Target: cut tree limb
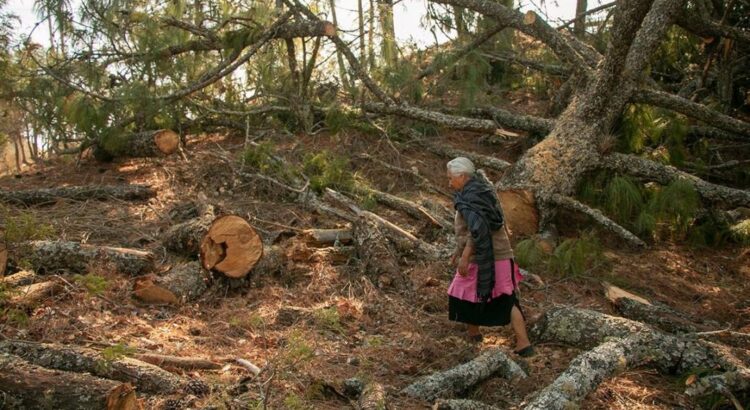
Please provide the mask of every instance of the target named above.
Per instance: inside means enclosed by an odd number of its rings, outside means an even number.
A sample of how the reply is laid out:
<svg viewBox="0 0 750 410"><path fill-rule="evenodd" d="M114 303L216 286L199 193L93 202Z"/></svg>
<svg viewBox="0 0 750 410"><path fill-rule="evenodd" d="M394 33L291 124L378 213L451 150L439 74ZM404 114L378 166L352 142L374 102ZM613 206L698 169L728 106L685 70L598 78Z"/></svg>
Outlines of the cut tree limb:
<svg viewBox="0 0 750 410"><path fill-rule="evenodd" d="M496 349L491 349L474 359L450 369L427 376L420 379L403 389L402 393L412 397L428 401L432 401L438 398L451 398L466 391L473 386L493 376L498 376L511 380L527 378L527 374L511 359L503 351Z"/></svg>
<svg viewBox="0 0 750 410"><path fill-rule="evenodd" d="M452 399L446 400L442 399L436 401L431 410L499 410L499 408L494 406L489 405L478 401L465 399Z"/></svg>
<svg viewBox="0 0 750 410"><path fill-rule="evenodd" d="M68 199L81 201L92 200L105 200L109 199L132 200L140 200L149 198L155 196L155 191L148 186L140 185L119 185L103 186L74 186L15 191L9 191L0 189L0 202L24 205L52 204L61 199Z"/></svg>
<svg viewBox="0 0 750 410"><path fill-rule="evenodd" d="M527 115L517 114L511 112L503 109L492 107L481 107L469 110L469 115L490 118L498 124L505 126L512 129L527 131L542 135L548 134L554 126L555 120L551 119Z"/></svg>
<svg viewBox="0 0 750 410"><path fill-rule="evenodd" d="M750 389L750 372L746 369L727 372L717 375L713 375L700 378L693 383L689 384L685 392L688 396L695 397L701 396L713 393L718 393L723 394L726 392L733 392Z"/></svg>
<svg viewBox="0 0 750 410"><path fill-rule="evenodd" d="M33 308L41 304L46 300L59 294L63 288L63 286L61 282L57 280L52 280L44 282L36 283L13 289L12 296L9 301L10 305L28 309Z"/></svg>
<svg viewBox="0 0 750 410"><path fill-rule="evenodd" d="M606 168L611 169L620 173L654 181L665 186L675 180L684 180L690 182L699 194L705 199L731 207L750 206L750 191L727 187L711 183L668 165L664 165L632 155L614 153L604 158L602 165Z"/></svg>
<svg viewBox="0 0 750 410"><path fill-rule="evenodd" d="M682 97L661 91L650 89L640 89L635 92L631 98L631 102L641 103L668 109L678 112L692 118L697 119L707 124L728 132L744 136L750 139L750 123L743 121L721 113L703 105Z"/></svg>
<svg viewBox="0 0 750 410"><path fill-rule="evenodd" d="M748 30L723 24L709 18L704 18L694 11L686 8L680 15L677 20L677 24L686 30L691 32L704 38L719 37L723 37L728 38L742 42L746 44L750 44L750 33Z"/></svg>
<svg viewBox="0 0 750 410"><path fill-rule="evenodd" d="M0 391L3 397L3 405L10 409L17 408L22 409L26 408L33 409L53 408L63 410L80 410L123 409L134 410L140 408L134 391L126 385L111 380L101 379L85 373L76 373L51 370L27 362L13 355L7 354L0 354Z"/></svg>
<svg viewBox="0 0 750 410"><path fill-rule="evenodd" d="M317 247L323 247L337 244L350 244L352 241L352 233L351 228L346 228L342 229L311 229L305 230L302 234L308 244Z"/></svg>
<svg viewBox="0 0 750 410"><path fill-rule="evenodd" d="M355 185L354 191L364 195L370 195L377 201L394 209L402 211L419 220L425 220L433 225L446 229L452 229L453 223L433 214L420 205L391 194L374 189L361 185Z"/></svg>
<svg viewBox="0 0 750 410"><path fill-rule="evenodd" d="M202 215L184 222L171 226L165 233L163 237L163 242L166 248L171 251L181 255L193 258L198 258L200 250L200 244L215 218L214 211L212 206L208 206L203 210Z"/></svg>
<svg viewBox="0 0 750 410"><path fill-rule="evenodd" d="M32 271L28 270L24 270L4 277L0 277L0 283L8 287L15 287L31 285L32 284L39 280L39 276Z"/></svg>
<svg viewBox="0 0 750 410"><path fill-rule="evenodd" d="M639 247L646 247L646 243L629 231L607 217L600 211L590 207L572 198L557 194L553 194L551 198L552 202L565 208L582 213L589 216L596 222L617 235L632 245Z"/></svg>
<svg viewBox="0 0 750 410"><path fill-rule="evenodd" d="M215 370L220 369L224 366L222 364L205 359L192 357L187 357L173 356L149 353L140 353L133 356L136 359L168 370L171 369L194 370Z"/></svg>
<svg viewBox="0 0 750 410"><path fill-rule="evenodd" d="M157 304L174 304L187 302L195 300L201 296L208 288L206 282L210 279L210 275L206 272L198 261L182 263L172 267L166 275L158 277L151 275L144 277L138 279L134 285L134 296L143 302Z"/></svg>
<svg viewBox="0 0 750 410"><path fill-rule="evenodd" d="M200 258L204 268L208 270L215 270L230 278L242 278L250 272L263 255L263 245L262 240L253 227L244 219L235 215L227 215L214 220L200 245Z"/></svg>
<svg viewBox="0 0 750 410"><path fill-rule="evenodd" d="M475 164L479 166L494 169L500 171L506 171L511 165L511 164L503 160L488 156L477 154L456 149L442 145L432 144L425 144L423 149L446 158L465 157L471 160Z"/></svg>
<svg viewBox="0 0 750 410"><path fill-rule="evenodd" d="M0 343L0 352L15 355L35 365L51 369L80 373L89 373L98 377L132 383L138 390L148 393L170 393L178 390L183 384L183 380L177 376L149 363L126 357L109 360L99 352L91 349L81 347L39 343L16 340L7 340Z"/></svg>
<svg viewBox="0 0 750 410"><path fill-rule="evenodd" d="M458 130L471 131L496 135L505 139L518 137L518 134L505 130L492 120L479 119L446 114L436 111L431 111L416 107L404 104L387 104L371 102L363 104L363 109L369 112L386 115L394 115L413 119Z"/></svg>
<svg viewBox="0 0 750 410"><path fill-rule="evenodd" d="M107 154L112 157L131 157L135 158L146 157L158 157L171 155L178 150L180 142L180 136L176 132L166 129L161 130L147 131L127 135L120 137L118 145L114 148L109 148L102 144L98 144L95 150L95 157L102 159L109 159Z"/></svg>
<svg viewBox="0 0 750 410"><path fill-rule="evenodd" d="M357 404L359 410L386 410L390 409L387 397L387 393L384 387L380 384L375 382L370 382L365 388L359 398Z"/></svg>
<svg viewBox="0 0 750 410"><path fill-rule="evenodd" d="M93 262L109 264L119 272L135 276L152 270L154 266L154 256L149 252L133 249L98 246L66 241L34 241L24 244L24 250L28 249L28 254L23 255L30 263L33 269L39 274L49 274L59 272L86 273Z"/></svg>
<svg viewBox="0 0 750 410"><path fill-rule="evenodd" d="M561 76L566 76L570 74L571 70L565 66L553 64L548 64L523 58L513 53L502 53L482 52L481 55L487 58L491 61L499 61L508 62L532 69L538 71L552 75Z"/></svg>
<svg viewBox="0 0 750 410"><path fill-rule="evenodd" d="M653 304L647 300L639 296L631 294L617 287L605 282L604 285L606 297L612 302L616 310L622 315L627 318L649 324L669 333L693 333L698 331L698 325L684 315L666 306Z"/></svg>

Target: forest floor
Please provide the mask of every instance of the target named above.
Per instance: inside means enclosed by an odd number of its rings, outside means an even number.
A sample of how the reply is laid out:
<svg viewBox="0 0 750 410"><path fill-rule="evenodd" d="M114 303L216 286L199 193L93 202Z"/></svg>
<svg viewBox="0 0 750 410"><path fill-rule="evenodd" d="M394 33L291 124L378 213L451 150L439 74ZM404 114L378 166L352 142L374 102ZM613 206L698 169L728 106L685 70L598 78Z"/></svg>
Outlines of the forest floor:
<svg viewBox="0 0 750 410"><path fill-rule="evenodd" d="M219 281L196 302L176 307L144 306L130 296L134 280L102 266L90 266L90 273L106 278L107 289L98 295L68 277L68 290L30 311L27 320L0 321L0 337L103 348L121 343L138 350L219 360L245 358L265 370L256 378L237 365L217 371L192 371L185 374L208 382L213 388L211 395L182 402L185 408L262 408L263 395L268 408L346 409L351 403L337 394L344 380L354 377L386 385L392 409L429 408L430 404L399 397L397 392L421 376L465 362L493 345L512 353L513 335L510 328L484 328L485 340L477 345L465 342L463 326L448 321L446 290L454 272L447 262L401 261L404 280L370 280L354 258L343 264L301 256L278 275L254 276L248 287L232 290ZM78 166L68 158L42 163L20 176L0 179L3 190L91 184L148 184L157 190L157 196L147 201L61 201L45 207L8 208L9 215L31 214L37 223L52 225L55 238L95 244L150 249L158 255L164 268L177 260L162 249L158 236L174 223L169 211L177 204L192 201L215 204L223 211L245 217L266 238L279 230L341 227L345 223L284 199L284 194L267 184L242 181L233 176L232 167L238 167L245 137L220 134L190 136L186 149L187 161L178 155L163 159L134 159L105 164L86 159ZM605 280L648 299L740 331L750 332L750 251L735 245L706 250L678 244L658 243L645 250L632 250L602 233L606 264L587 274L573 277L538 271L546 285L521 288L521 301L530 322L554 304L564 304L616 314L601 290ZM451 209L450 197L421 189L411 176L394 172L356 154L365 153L402 168L414 168L436 186L446 190L445 159L414 147L397 150L383 138L341 133L337 136L282 136L275 140L276 154L297 165L305 154L326 150L350 158L353 172L377 188L417 202L424 199ZM605 382L581 404L588 409L646 409L697 408L698 404L684 396L684 375L664 376L652 370L634 369ZM468 393L468 397L502 408L518 408L528 394L552 382L581 350L558 345L538 344L534 358L514 358L530 371L528 380L514 383L492 378ZM512 160L519 149L480 141L470 134L452 133L434 137L435 143ZM377 205L372 210L432 243L445 244L447 235L392 209ZM145 408L162 408L169 397L141 396ZM561 230L562 235L576 235L576 229L589 227L586 220L578 220Z"/></svg>

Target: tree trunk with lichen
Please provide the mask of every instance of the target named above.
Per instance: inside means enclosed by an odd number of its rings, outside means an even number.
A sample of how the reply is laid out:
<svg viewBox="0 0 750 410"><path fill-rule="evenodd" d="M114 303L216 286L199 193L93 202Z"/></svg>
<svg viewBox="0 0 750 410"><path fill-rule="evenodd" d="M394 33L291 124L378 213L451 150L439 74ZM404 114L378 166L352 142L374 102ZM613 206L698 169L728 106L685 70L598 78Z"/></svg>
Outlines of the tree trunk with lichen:
<svg viewBox="0 0 750 410"><path fill-rule="evenodd" d="M0 342L0 353L16 356L36 366L67 372L82 373L88 373L97 377L131 383L140 391L148 393L170 393L179 389L183 383L181 378L154 365L124 356L109 358L105 355L97 351L82 347L9 340Z"/></svg>
<svg viewBox="0 0 750 410"><path fill-rule="evenodd" d="M52 370L29 363L13 355L7 354L0 354L0 394L2 398L3 408L14 409L42 409L51 408L63 410L68 409L74 410L129 409L137 409L138 405L135 391L130 387L115 381L99 378L86 373L77 373Z"/></svg>
<svg viewBox="0 0 750 410"><path fill-rule="evenodd" d="M99 246L67 241L33 241L22 245L16 256L29 262L33 270L39 274L50 274L62 272L85 274L89 268L94 263L110 266L119 272L134 276L150 272L154 267L154 256L150 252L134 249Z"/></svg>

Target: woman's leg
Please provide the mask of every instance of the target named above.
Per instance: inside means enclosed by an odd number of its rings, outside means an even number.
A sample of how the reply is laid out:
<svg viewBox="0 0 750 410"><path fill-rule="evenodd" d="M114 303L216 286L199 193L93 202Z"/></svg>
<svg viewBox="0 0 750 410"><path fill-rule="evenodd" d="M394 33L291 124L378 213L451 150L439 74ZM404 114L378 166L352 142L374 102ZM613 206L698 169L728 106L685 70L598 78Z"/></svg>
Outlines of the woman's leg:
<svg viewBox="0 0 750 410"><path fill-rule="evenodd" d="M468 325L467 329L468 333L469 336L472 337L480 334L479 326L475 325Z"/></svg>
<svg viewBox="0 0 750 410"><path fill-rule="evenodd" d="M516 336L516 351L523 349L531 344L527 334L525 321L522 314L518 308L518 307L514 305L511 312L511 325L513 329Z"/></svg>

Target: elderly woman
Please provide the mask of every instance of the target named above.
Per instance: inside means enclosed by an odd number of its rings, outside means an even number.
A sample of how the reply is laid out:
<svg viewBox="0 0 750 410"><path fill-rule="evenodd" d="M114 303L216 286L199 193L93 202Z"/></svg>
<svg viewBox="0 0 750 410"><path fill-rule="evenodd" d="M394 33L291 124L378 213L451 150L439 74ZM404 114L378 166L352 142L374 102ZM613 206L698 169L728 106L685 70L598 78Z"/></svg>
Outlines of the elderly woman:
<svg viewBox="0 0 750 410"><path fill-rule="evenodd" d="M533 351L527 335L525 322L515 290L522 277L518 267L514 262L513 253L504 224L504 219L494 189L481 171L477 172L472 162L462 156L448 162L447 167L450 188L454 190L454 205L456 209L454 225L457 241L457 247L450 264L458 263L456 274L448 290L449 298L449 320L468 324L468 339L479 342L483 339L478 326L503 326L510 323L516 335L515 353L524 356L532 355Z"/></svg>

